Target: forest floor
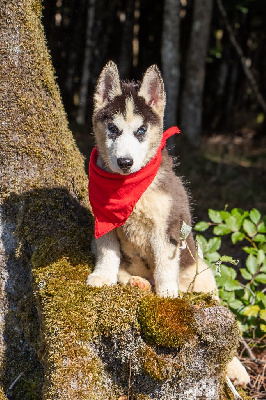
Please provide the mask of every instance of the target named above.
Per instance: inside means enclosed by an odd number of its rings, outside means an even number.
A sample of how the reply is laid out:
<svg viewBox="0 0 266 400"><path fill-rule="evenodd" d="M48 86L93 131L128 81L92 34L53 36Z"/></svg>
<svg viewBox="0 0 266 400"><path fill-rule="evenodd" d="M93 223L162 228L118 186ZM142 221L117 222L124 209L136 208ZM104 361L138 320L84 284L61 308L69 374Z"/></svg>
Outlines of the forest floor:
<svg viewBox="0 0 266 400"><path fill-rule="evenodd" d="M226 207L230 210L235 207L250 210L256 207L264 216L266 212L266 142L253 143L248 137L223 135L218 134L203 140L201 149L195 149L185 143L183 139L177 138L175 151L177 163L175 168L177 175L181 176L189 193L194 224L201 220L208 220L208 208L222 210ZM248 389L249 395L255 400L266 400L266 337L247 342L252 349L252 355L248 354L243 346L239 349L239 355L251 378L251 383ZM90 153L94 145L94 139L86 129L73 125L71 127L78 146L85 159L86 170L88 170L88 165ZM226 255L237 255L232 253L232 245L225 241L225 248L222 249Z"/></svg>

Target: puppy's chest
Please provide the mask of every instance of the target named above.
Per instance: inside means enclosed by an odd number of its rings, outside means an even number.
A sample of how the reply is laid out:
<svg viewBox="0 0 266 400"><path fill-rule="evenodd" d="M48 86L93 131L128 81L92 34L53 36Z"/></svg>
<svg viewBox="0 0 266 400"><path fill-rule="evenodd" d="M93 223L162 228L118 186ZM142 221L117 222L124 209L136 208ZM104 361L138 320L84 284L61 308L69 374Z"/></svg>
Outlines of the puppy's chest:
<svg viewBox="0 0 266 400"><path fill-rule="evenodd" d="M138 201L132 213L124 225L119 230L119 236L122 246L123 242L127 242L127 248L130 243L133 247L137 247L140 252L147 252L150 247L150 241L151 235L155 232L164 235L167 229L167 225L169 220L172 203L172 197L166 192L157 188L149 187Z"/></svg>

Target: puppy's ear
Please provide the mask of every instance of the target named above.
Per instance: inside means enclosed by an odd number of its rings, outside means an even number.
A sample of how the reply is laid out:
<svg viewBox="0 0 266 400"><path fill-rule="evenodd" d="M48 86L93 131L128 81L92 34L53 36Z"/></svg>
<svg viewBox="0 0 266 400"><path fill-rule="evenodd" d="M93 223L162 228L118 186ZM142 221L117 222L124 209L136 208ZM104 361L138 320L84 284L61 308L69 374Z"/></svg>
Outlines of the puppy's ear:
<svg viewBox="0 0 266 400"><path fill-rule="evenodd" d="M165 97L164 86L161 74L157 66L153 65L147 69L145 73L139 90L138 95L144 98L146 103L152 108L159 114L164 113L165 101Z"/></svg>
<svg viewBox="0 0 266 400"><path fill-rule="evenodd" d="M94 96L94 105L95 111L103 107L110 101L115 97L121 94L121 88L118 70L116 65L113 61L109 61L105 66L102 71L98 79Z"/></svg>

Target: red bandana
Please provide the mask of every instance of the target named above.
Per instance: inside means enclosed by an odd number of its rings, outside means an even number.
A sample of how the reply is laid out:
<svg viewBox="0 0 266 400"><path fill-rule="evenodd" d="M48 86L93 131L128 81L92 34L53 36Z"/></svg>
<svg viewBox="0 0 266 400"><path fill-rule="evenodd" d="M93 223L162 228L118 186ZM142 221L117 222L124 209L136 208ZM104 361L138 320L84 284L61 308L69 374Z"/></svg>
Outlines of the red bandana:
<svg viewBox="0 0 266 400"><path fill-rule="evenodd" d="M98 238L115 228L119 227L124 224L132 212L137 202L155 178L161 163L162 158L161 151L165 146L166 140L173 135L181 132L177 127L171 127L164 132L161 143L156 154L148 164L138 171L127 175L122 175L105 171L96 165L98 154L96 146L92 151L89 164L89 197L92 209L95 219L95 237Z"/></svg>

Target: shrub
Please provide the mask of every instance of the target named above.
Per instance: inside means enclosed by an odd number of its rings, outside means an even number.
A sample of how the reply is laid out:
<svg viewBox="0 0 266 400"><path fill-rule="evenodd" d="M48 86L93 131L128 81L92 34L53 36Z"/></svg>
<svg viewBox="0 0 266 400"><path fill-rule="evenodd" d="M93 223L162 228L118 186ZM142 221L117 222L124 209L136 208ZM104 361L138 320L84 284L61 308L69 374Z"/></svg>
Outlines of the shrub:
<svg viewBox="0 0 266 400"><path fill-rule="evenodd" d="M220 211L209 209L209 214L210 222L202 221L196 224L195 230L201 232L211 228L213 233L212 237L209 240L199 233L196 238L200 245L205 260L214 270L221 300L223 305L228 305L232 312L235 313L241 324L243 335L249 337L261 337L266 331L266 296L265 292L266 274L266 218L255 208L250 211L245 211L239 208L235 208L230 211L226 210ZM218 252L222 243L222 237L229 236L230 234L233 245L238 246L242 265L237 269L227 265L229 263L237 265L238 261L229 256L221 256Z"/></svg>

